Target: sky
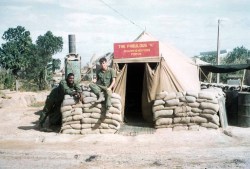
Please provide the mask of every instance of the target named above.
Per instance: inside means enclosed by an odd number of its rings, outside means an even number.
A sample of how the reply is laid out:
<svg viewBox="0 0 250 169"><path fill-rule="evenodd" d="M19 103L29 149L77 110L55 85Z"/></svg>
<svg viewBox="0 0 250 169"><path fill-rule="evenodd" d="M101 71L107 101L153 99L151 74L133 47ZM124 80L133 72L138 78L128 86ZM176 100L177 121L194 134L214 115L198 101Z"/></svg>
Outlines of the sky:
<svg viewBox="0 0 250 169"><path fill-rule="evenodd" d="M30 32L34 43L39 35L43 35L48 31L52 31L53 35L63 37L64 44L62 52L53 57L63 59L68 53L68 34L75 34L76 38L76 52L81 56L83 64L87 63L93 55L101 56L108 52L113 52L113 44L120 42L132 42L142 31L146 31L160 41L169 43L189 57L199 55L200 52L213 51L217 51L217 33L218 19L222 20L220 26L220 49L232 49L238 46L243 46L250 50L250 4L249 0L118 0L19 0L0 0L0 36L9 28L14 28L20 25ZM4 39L0 39L0 44L5 43Z"/></svg>

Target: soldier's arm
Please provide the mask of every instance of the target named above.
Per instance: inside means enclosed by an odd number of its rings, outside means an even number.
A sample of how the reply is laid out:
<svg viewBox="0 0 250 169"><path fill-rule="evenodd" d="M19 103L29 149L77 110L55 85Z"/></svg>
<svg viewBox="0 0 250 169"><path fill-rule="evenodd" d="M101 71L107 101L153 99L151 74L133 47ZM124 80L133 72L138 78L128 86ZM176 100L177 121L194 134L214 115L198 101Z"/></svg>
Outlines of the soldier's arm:
<svg viewBox="0 0 250 169"><path fill-rule="evenodd" d="M81 93L82 92L81 88L79 84L75 84L75 86L74 87L77 93Z"/></svg>
<svg viewBox="0 0 250 169"><path fill-rule="evenodd" d="M74 93L74 91L70 88L68 86L66 81L61 81L60 84L64 93L64 95L68 94L69 95L73 95Z"/></svg>

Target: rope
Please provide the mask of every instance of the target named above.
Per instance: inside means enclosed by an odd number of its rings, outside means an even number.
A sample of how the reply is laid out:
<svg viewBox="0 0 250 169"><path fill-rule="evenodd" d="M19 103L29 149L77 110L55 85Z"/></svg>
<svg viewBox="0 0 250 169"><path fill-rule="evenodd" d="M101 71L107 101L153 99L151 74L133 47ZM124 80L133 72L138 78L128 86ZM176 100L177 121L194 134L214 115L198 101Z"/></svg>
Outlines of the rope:
<svg viewBox="0 0 250 169"><path fill-rule="evenodd" d="M102 0L98 0L101 2L116 13L126 20L127 20L132 24L136 26L142 30L144 31L144 28L143 28L137 24L133 21L129 19L129 18L122 14L118 11L112 7L104 1Z"/></svg>

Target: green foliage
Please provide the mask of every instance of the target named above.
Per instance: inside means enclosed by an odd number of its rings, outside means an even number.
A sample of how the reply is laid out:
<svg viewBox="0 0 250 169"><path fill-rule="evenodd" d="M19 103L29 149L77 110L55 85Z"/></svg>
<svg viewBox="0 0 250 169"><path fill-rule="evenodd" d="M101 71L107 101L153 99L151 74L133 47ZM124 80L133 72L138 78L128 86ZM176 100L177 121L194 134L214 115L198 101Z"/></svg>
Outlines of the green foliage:
<svg viewBox="0 0 250 169"><path fill-rule="evenodd" d="M4 45L3 43L0 49L0 65L1 67L6 69L7 70L11 70L13 74L14 75L18 78L20 71L25 68L28 64L28 62L27 58L29 55L31 50L30 47L32 43L31 37L30 36L30 32L25 30L25 28L20 26L15 27L17 28L10 28L6 31L4 33L2 37L6 42Z"/></svg>
<svg viewBox="0 0 250 169"><path fill-rule="evenodd" d="M38 76L39 88L42 90L49 86L48 80L52 78L51 77L53 69L59 68L60 66L58 60L54 61L54 67L49 65L49 64L51 61L53 66L53 62L52 55L56 54L56 53L61 51L63 46L63 42L62 37L57 37L52 34L52 32L48 31L47 33L42 36L39 36L36 42L37 51L39 58L39 63L40 71L37 72Z"/></svg>
<svg viewBox="0 0 250 169"><path fill-rule="evenodd" d="M35 90L39 89L40 90L46 89L48 86L48 81L52 79L52 74L55 70L60 68L61 61L58 59L52 59L53 55L61 51L63 46L63 42L62 37L57 37L53 35L51 31L49 31L43 35L40 35L36 41L36 44L33 44L30 36L30 32L25 30L25 28L21 26L17 26L16 28L10 28L4 32L2 38L7 42L1 45L0 52L0 66L4 71L9 70L7 75L0 71L0 87L3 86L3 88L12 88L15 82L15 78L19 78L22 82L22 89Z"/></svg>
<svg viewBox="0 0 250 169"><path fill-rule="evenodd" d="M0 89L9 89L13 90L15 86L15 78L10 72L5 70L6 69L0 69Z"/></svg>
<svg viewBox="0 0 250 169"><path fill-rule="evenodd" d="M203 55L199 58L204 61L212 64L216 64L218 62L216 60L217 54L213 54L209 55Z"/></svg>
<svg viewBox="0 0 250 169"><path fill-rule="evenodd" d="M247 62L247 58L249 58L250 54L248 53L248 49L244 48L246 47L240 46L242 47L237 47L233 49L233 51L228 53L226 57L222 58L221 59L220 63L223 64L231 65L236 64L246 64ZM243 75L243 70L239 71L230 73L224 73L220 74L220 78L221 82L226 83L229 77L242 77ZM216 58L217 54L213 54L215 55L204 55L200 57L200 59L207 62L212 64L216 64ZM216 74L214 74L214 75L212 78L212 82L216 82Z"/></svg>
<svg viewBox="0 0 250 169"><path fill-rule="evenodd" d="M247 59L249 56L248 51L249 50L244 47L242 45L241 47L237 47L233 49L233 51L228 54L225 59L227 65L228 64L245 64L247 63Z"/></svg>

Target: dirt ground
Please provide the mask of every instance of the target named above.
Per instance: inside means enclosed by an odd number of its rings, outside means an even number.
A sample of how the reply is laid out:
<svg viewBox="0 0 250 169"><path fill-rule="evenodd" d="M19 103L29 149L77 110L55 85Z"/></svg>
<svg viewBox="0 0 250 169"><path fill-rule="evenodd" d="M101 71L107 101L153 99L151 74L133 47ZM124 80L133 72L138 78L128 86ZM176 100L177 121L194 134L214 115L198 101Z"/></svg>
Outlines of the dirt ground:
<svg viewBox="0 0 250 169"><path fill-rule="evenodd" d="M174 168L178 169L187 168L208 168L250 168L250 128L229 127L225 130L185 131L172 131L168 129L160 129L156 130L155 134L146 134L134 136L126 136L115 134L66 135L53 132L42 132L37 129L37 122L39 111L43 108L38 104L36 108L34 103L44 101L47 94L46 92L36 93L27 93L5 92L12 99L0 99L0 169L45 169L43 168L52 169L59 168L63 169L108 168L106 169L115 168L121 169L130 168L134 169L141 168Z"/></svg>

